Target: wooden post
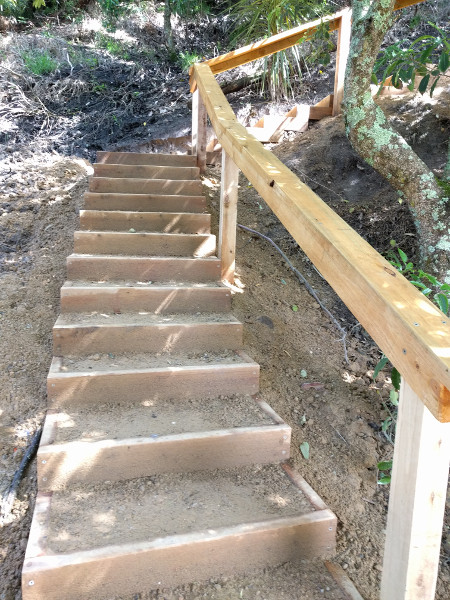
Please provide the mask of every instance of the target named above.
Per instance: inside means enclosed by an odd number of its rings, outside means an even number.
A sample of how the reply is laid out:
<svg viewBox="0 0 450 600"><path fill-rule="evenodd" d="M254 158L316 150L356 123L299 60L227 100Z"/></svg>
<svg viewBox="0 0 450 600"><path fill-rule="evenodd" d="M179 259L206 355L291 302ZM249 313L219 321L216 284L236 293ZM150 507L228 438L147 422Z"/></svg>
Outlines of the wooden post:
<svg viewBox="0 0 450 600"><path fill-rule="evenodd" d="M344 83L346 66L350 48L351 28L351 21L352 13L351 9L345 9L342 13L339 26L336 59L335 81L334 88L333 111L333 116L341 113L341 104L343 99L344 89Z"/></svg>
<svg viewBox="0 0 450 600"><path fill-rule="evenodd" d="M447 487L450 452L450 423L441 423L436 420L408 384L404 380L401 387L388 518L381 590L381 600L433 600L435 593Z"/></svg>
<svg viewBox="0 0 450 600"><path fill-rule="evenodd" d="M219 236L219 257L221 261L221 280L233 284L234 282L235 260L236 234L237 215L238 181L239 169L223 149L222 151L222 171L221 184L220 207Z"/></svg>
<svg viewBox="0 0 450 600"><path fill-rule="evenodd" d="M193 93L192 106L192 154L197 156L197 165L200 169L200 173L204 173L206 168L206 156L207 120L207 115L205 106L197 88Z"/></svg>

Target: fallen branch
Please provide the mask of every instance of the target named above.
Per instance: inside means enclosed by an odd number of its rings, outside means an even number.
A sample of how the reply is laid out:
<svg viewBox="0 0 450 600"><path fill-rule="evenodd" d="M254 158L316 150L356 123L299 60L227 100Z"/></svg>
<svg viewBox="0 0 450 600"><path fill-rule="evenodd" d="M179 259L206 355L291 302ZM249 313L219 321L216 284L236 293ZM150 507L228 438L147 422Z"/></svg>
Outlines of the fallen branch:
<svg viewBox="0 0 450 600"><path fill-rule="evenodd" d="M34 456L37 450L42 432L42 428L40 428L34 435L31 442L26 451L16 472L9 488L2 502L0 509L0 526L2 526L11 512L15 500L17 495L17 490L27 466Z"/></svg>
<svg viewBox="0 0 450 600"><path fill-rule="evenodd" d="M341 326L337 320L321 301L315 291L305 278L292 263L284 252L277 245L272 239L259 232L245 226L238 224L237 226L242 229L265 240L270 243L283 258L289 267L297 277L305 286L310 295L314 298L321 308L327 315L341 334L342 336L340 340L343 344L345 361L349 364L346 342L347 331Z"/></svg>
<svg viewBox="0 0 450 600"><path fill-rule="evenodd" d="M222 91L225 95L239 91L249 86L262 81L264 75L258 75L253 77L245 76L239 79L223 85L221 87Z"/></svg>

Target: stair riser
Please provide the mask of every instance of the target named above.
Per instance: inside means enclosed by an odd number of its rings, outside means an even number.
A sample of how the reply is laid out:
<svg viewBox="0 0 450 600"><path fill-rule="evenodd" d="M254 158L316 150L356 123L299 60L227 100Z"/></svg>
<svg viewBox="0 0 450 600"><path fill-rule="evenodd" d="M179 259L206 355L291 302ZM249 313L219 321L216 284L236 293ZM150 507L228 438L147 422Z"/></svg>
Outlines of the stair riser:
<svg viewBox="0 0 450 600"><path fill-rule="evenodd" d="M176 166L177 167L196 167L196 156L190 155L166 154L128 153L98 151L97 154L97 163L109 164L138 165Z"/></svg>
<svg viewBox="0 0 450 600"><path fill-rule="evenodd" d="M123 481L131 479L170 472L177 473L232 468L245 465L277 463L289 459L290 426L275 425L271 426L235 429L203 433L184 434L148 439L109 440L100 442L70 443L61 447L57 445L41 446L38 453L38 484L40 492L60 490L69 485L101 482L106 481Z"/></svg>
<svg viewBox="0 0 450 600"><path fill-rule="evenodd" d="M129 281L157 281L164 282L168 281L185 282L195 281L200 283L220 281L220 261L215 259L179 259L112 257L96 257L68 256L67 265L68 278L73 280L106 281L122 280Z"/></svg>
<svg viewBox="0 0 450 600"><path fill-rule="evenodd" d="M102 353L177 352L189 351L196 352L209 351L236 350L242 348L242 323L215 323L211 324L198 323L191 325L170 324L154 326L150 325L96 326L53 327L53 340L54 352L56 356L74 355L85 355L98 352Z"/></svg>
<svg viewBox="0 0 450 600"><path fill-rule="evenodd" d="M89 183L89 191L94 192L121 193L132 194L147 194L170 195L177 195L175 194L198 196L202 194L202 186L201 182L195 180L191 181L182 180L150 179L107 178L106 178L92 177Z"/></svg>
<svg viewBox="0 0 450 600"><path fill-rule="evenodd" d="M125 211L100 211L82 210L80 213L80 225L82 230L105 231L121 231L125 232L132 228L138 231L170 233L197 234L209 234L211 217L207 214L153 213L140 213Z"/></svg>
<svg viewBox="0 0 450 600"><path fill-rule="evenodd" d="M176 369L154 369L150 371L125 371L113 373L91 372L74 375L57 374L51 371L47 381L48 400L51 408L62 409L74 405L123 402L124 398L139 403L145 400L160 399L185 399L193 396L206 398L220 395L245 394L256 394L259 389L259 365L251 363L247 365L230 365Z"/></svg>
<svg viewBox="0 0 450 600"><path fill-rule="evenodd" d="M84 552L54 556L48 554L45 547L46 523L49 517L51 498L39 494L32 525L30 545L26 556L22 579L23 600L98 600L115 597L119 595L129 596L147 590L175 587L183 583L233 575L287 562L331 557L335 546L336 517L328 510L316 511L303 516L219 529L126 545L107 547Z"/></svg>
<svg viewBox="0 0 450 600"><path fill-rule="evenodd" d="M177 212L204 213L206 206L206 201L203 196L185 195L174 196L172 195L162 195L140 194L95 193L87 192L84 197L84 204L85 208L90 210L119 211L135 211L152 212L163 211L172 213Z"/></svg>
<svg viewBox="0 0 450 600"><path fill-rule="evenodd" d="M98 254L144 256L180 256L203 257L214 256L216 249L216 238L212 235L150 233L94 232L83 232L74 233L74 252L80 254Z"/></svg>
<svg viewBox="0 0 450 600"><path fill-rule="evenodd" d="M199 178L199 169L196 167L161 166L139 165L94 164L94 177L122 178L143 179L157 179L186 180L194 180Z"/></svg>
<svg viewBox="0 0 450 600"><path fill-rule="evenodd" d="M208 312L222 313L231 311L231 292L225 288L215 288L211 289L193 288L184 289L170 288L156 289L123 287L119 288L81 288L63 287L61 291L61 312L87 312L94 311L118 313L122 312L145 311L157 314Z"/></svg>

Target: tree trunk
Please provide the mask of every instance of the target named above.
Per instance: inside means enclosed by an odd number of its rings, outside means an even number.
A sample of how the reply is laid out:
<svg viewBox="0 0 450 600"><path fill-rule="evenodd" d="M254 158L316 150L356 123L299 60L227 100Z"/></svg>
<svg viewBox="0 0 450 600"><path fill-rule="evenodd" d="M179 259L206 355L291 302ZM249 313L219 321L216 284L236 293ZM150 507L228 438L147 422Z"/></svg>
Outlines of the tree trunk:
<svg viewBox="0 0 450 600"><path fill-rule="evenodd" d="M350 51L346 72L343 104L347 134L356 151L397 189L400 197L408 203L414 216L421 254L422 267L435 272L444 280L450 283L450 260L449 203L432 172L399 134L392 129L383 111L375 103L372 97L370 87L372 70L383 39L393 22L393 10L396 0L353 0L353 18Z"/></svg>
<svg viewBox="0 0 450 600"><path fill-rule="evenodd" d="M165 0L164 11L164 32L168 49L170 53L175 53L175 46L173 37L173 33L171 25L171 17L172 13L171 6L171 0Z"/></svg>

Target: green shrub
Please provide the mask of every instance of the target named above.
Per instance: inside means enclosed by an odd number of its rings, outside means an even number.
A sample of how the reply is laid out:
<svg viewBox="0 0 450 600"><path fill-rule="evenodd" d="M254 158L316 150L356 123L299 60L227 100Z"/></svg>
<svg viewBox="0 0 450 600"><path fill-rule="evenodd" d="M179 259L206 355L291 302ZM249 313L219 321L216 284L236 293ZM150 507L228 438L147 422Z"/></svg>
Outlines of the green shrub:
<svg viewBox="0 0 450 600"><path fill-rule="evenodd" d="M22 56L27 70L38 76L49 74L57 70L59 63L53 58L50 55L46 50L38 50L30 51L32 50L25 52Z"/></svg>

